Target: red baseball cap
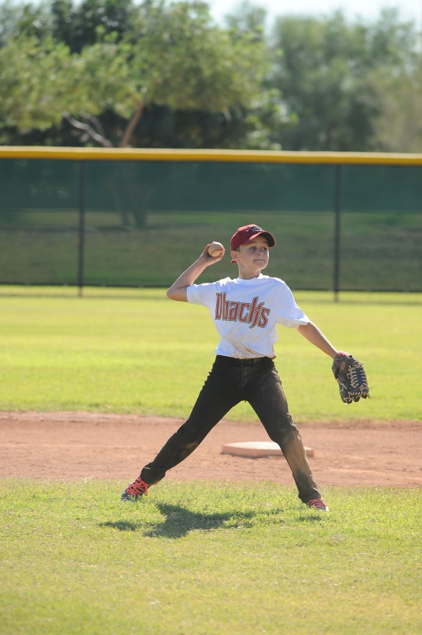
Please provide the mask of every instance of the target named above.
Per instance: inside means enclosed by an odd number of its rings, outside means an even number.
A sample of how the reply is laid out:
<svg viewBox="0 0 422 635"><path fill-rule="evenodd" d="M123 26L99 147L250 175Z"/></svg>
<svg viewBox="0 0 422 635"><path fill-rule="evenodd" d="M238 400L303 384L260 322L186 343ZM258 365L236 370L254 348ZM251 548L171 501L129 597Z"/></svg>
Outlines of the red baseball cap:
<svg viewBox="0 0 422 635"><path fill-rule="evenodd" d="M269 232L264 230L260 227L254 224L250 224L239 228L232 237L230 242L230 246L231 250L236 250L240 245L247 244L253 240L257 237L261 235L267 239L269 247L275 246L276 242L274 236Z"/></svg>

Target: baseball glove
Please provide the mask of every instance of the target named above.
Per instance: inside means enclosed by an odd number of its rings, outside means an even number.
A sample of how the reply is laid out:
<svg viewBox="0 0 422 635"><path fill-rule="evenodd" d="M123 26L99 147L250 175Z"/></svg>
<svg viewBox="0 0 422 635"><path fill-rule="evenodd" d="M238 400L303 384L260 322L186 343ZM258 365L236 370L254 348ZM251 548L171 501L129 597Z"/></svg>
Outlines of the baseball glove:
<svg viewBox="0 0 422 635"><path fill-rule="evenodd" d="M369 397L369 389L366 374L362 363L350 354L343 352L339 352L335 357L332 366L333 374L339 385L341 401L350 405L353 401L357 402L361 398L365 399Z"/></svg>

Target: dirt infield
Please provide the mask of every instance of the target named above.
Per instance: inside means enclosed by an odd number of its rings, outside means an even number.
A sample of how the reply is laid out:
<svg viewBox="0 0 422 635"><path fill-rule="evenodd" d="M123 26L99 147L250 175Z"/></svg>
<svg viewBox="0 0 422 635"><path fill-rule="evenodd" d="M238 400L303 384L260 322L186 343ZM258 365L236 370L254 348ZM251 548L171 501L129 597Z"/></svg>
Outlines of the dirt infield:
<svg viewBox="0 0 422 635"><path fill-rule="evenodd" d="M26 412L0 413L0 478L13 477L65 480L110 479L132 480L183 421L178 419L78 412L44 413ZM304 444L315 450L315 456L309 459L315 478L319 485L352 485L418 487L422 486L422 421L416 422L368 423L335 423L313 422L299 426ZM168 474L168 478L181 480L206 479L242 481L269 480L292 485L292 478L284 457L269 457L256 459L236 457L221 453L222 444L244 441L267 441L267 436L260 423L236 423L222 420L192 455Z"/></svg>

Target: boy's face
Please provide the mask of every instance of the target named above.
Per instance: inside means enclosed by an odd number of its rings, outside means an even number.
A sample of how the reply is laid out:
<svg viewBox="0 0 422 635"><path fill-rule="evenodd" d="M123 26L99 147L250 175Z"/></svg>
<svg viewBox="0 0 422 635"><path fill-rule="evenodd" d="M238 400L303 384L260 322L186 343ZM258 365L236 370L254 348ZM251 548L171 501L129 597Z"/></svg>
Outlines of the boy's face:
<svg viewBox="0 0 422 635"><path fill-rule="evenodd" d="M259 275L259 272L267 266L269 261L269 248L267 239L262 236L259 236L247 244L241 245L240 246L237 251L232 251L231 254L232 258L237 262L240 273L249 273Z"/></svg>

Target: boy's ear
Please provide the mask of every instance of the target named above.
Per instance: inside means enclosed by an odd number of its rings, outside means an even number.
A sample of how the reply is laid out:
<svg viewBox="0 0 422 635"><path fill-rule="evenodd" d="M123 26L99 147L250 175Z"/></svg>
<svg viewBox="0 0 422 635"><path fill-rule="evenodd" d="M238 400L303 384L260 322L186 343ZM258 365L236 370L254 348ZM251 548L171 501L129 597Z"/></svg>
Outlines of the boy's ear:
<svg viewBox="0 0 422 635"><path fill-rule="evenodd" d="M234 250L233 250L229 253L231 253L231 257L232 261L237 261L238 257L238 252Z"/></svg>

